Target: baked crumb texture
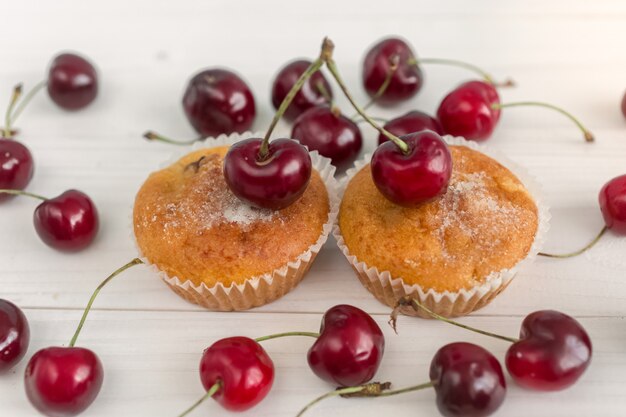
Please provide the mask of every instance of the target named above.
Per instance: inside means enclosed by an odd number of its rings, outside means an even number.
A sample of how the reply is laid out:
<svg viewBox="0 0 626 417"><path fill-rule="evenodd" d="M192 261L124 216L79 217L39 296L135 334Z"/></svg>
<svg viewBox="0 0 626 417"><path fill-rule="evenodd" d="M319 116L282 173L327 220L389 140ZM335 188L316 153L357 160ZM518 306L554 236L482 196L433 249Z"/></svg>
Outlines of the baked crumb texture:
<svg viewBox="0 0 626 417"><path fill-rule="evenodd" d="M425 292L429 290L455 292L482 284L499 271L513 267L529 253L538 227L538 209L533 199L524 186L510 171L488 156L463 146L451 146L453 173L447 192L442 196L417 208L404 208L389 201L375 188L368 165L355 175L346 188L339 212L339 227L349 251L360 261L381 271L390 271L392 278L401 278L406 285L420 285Z"/></svg>
<svg viewBox="0 0 626 417"><path fill-rule="evenodd" d="M314 170L306 191L297 202L283 210L275 211L252 208L235 197L228 188L223 177L223 159L229 147L218 147L198 150L187 155L169 167L150 175L137 194L134 209L134 230L138 246L147 260L170 277L178 277L181 282L190 281L196 286L204 284L210 289L220 282L225 287L268 273L285 265L307 251L320 237L324 223L328 221L329 209L328 193L318 173Z"/></svg>

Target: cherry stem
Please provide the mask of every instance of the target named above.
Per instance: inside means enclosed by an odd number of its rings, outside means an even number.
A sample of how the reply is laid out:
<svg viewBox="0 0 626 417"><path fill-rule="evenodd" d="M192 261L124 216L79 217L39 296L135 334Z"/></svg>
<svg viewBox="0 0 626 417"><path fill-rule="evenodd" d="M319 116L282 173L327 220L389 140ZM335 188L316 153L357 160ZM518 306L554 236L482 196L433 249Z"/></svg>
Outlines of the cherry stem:
<svg viewBox="0 0 626 417"><path fill-rule="evenodd" d="M572 122L576 124L578 128L582 131L585 141L590 142L594 142L595 139L593 134L587 129L584 126L579 120L570 113L563 109L557 106L544 102L526 101L526 102L496 103L492 105L492 109L501 109L509 107L528 106L536 106L548 108L556 111L560 113L569 118Z"/></svg>
<svg viewBox="0 0 626 417"><path fill-rule="evenodd" d="M553 254L541 252L537 254L545 257L558 258L569 258L577 256L583 253L594 246L602 237L606 232L608 230L607 226L604 226L595 238L584 247L579 250L570 253L562 254Z"/></svg>
<svg viewBox="0 0 626 417"><path fill-rule="evenodd" d="M465 325L440 315L432 311L415 299L403 298L398 303L391 315L390 324L396 332L396 326L397 314L400 307L408 305L411 305L415 311L423 310L425 312L433 318L470 331L502 340L513 343L518 342L518 339L504 336L489 332Z"/></svg>
<svg viewBox="0 0 626 417"><path fill-rule="evenodd" d="M385 93L389 86L393 76L397 70L399 65L399 61L400 57L397 55L392 55L389 60L390 66L385 79L375 94L371 98L361 109L366 110L369 108ZM355 119L358 115L358 113L352 116L351 119Z"/></svg>
<svg viewBox="0 0 626 417"><path fill-rule="evenodd" d="M316 84L316 87L320 93L332 108L333 102L331 95L327 89L322 81L318 81Z"/></svg>
<svg viewBox="0 0 626 417"><path fill-rule="evenodd" d="M161 135L152 131L148 131L142 136L146 139L150 140L154 140L162 142L181 146L185 146L190 145L194 143L203 139L202 137L186 141L180 141L169 138Z"/></svg>
<svg viewBox="0 0 626 417"><path fill-rule="evenodd" d="M190 407L177 417L182 417L186 416L190 413L206 400L216 394L222 386L222 382L219 380L214 383L206 393L197 401Z"/></svg>
<svg viewBox="0 0 626 417"><path fill-rule="evenodd" d="M336 65L331 56L328 56L325 61L329 70L340 87L346 97L360 116L373 127L382 134L386 136L390 140L397 146L398 146L403 153L408 154L409 148L407 144L399 138L386 130L380 126L363 111L355 101L351 95L338 72Z"/></svg>
<svg viewBox="0 0 626 417"><path fill-rule="evenodd" d="M258 155L259 162L266 160L269 154L269 139L275 127L297 94L308 79L323 66L326 55L331 56L334 45L326 38L325 38L322 45L322 50L320 55L302 74L285 97L278 108L261 144Z"/></svg>
<svg viewBox="0 0 626 417"><path fill-rule="evenodd" d="M438 64L454 66L464 68L476 73L482 77L488 83L496 87L513 87L516 85L514 81L509 78L502 82L495 82L490 74L481 68L473 64L455 59L435 58L414 58L409 60L409 64L417 65L424 64Z"/></svg>
<svg viewBox="0 0 626 417"><path fill-rule="evenodd" d="M434 383L431 381L425 383L395 390L389 390L391 383L387 382L383 383L374 382L358 386L341 388L327 393L313 400L302 409L297 416L298 417L302 416L306 411L319 402L327 398L338 396L345 398L359 397L361 398L366 397L371 398L392 396L425 389L433 387Z"/></svg>
<svg viewBox="0 0 626 417"><path fill-rule="evenodd" d="M321 335L319 333L311 332L299 332L296 331L292 332L288 332L280 333L264 336L254 339L256 342L260 342L273 339L292 336L304 336L308 337L317 338Z"/></svg>
<svg viewBox="0 0 626 417"><path fill-rule="evenodd" d="M11 115L14 108L22 93L22 84L19 84L14 87L9 104L6 111L5 115L5 119L4 136L8 139L10 139L12 135L11 124L12 120L11 119Z"/></svg>
<svg viewBox="0 0 626 417"><path fill-rule="evenodd" d="M382 117L376 117L370 116L371 119L377 121L381 123L385 123L389 122L389 120ZM352 121L357 124L365 122L367 122L365 119L361 118L357 119Z"/></svg>
<svg viewBox="0 0 626 417"><path fill-rule="evenodd" d="M47 81L43 80L38 83L24 96L19 105L16 107L11 116L11 122L14 123L17 119L24 109L37 93L45 87L47 86Z"/></svg>
<svg viewBox="0 0 626 417"><path fill-rule="evenodd" d="M0 193L10 194L15 195L19 195L26 196L38 199L44 201L49 200L46 197L36 194L20 190L8 189L0 189Z"/></svg>
<svg viewBox="0 0 626 417"><path fill-rule="evenodd" d="M69 344L69 348L74 346L81 331L88 315L95 300L101 289L110 281L115 277L126 270L134 266L139 264L143 264L144 262L138 258L135 258L115 271L104 280L98 286L93 293L84 311L80 321L76 330Z"/></svg>

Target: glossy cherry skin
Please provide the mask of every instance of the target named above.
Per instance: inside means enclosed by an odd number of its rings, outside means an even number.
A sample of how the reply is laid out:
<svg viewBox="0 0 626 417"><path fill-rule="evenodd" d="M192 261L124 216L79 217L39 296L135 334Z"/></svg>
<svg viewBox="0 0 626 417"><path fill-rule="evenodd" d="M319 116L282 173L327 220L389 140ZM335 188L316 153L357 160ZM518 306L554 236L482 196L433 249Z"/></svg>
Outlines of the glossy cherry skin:
<svg viewBox="0 0 626 417"><path fill-rule="evenodd" d="M521 327L519 341L511 345L506 354L506 366L510 374L517 384L526 388L544 391L552 391L564 389L575 383L588 367L592 356L592 346L590 338L584 328L572 317L556 311L545 310L532 313L525 318Z"/></svg>
<svg viewBox="0 0 626 417"><path fill-rule="evenodd" d="M608 228L621 235L626 235L626 174L613 179L603 186L599 194L599 203L605 223Z"/></svg>
<svg viewBox="0 0 626 417"><path fill-rule="evenodd" d="M0 299L0 374L6 372L19 362L24 356L28 348L30 337L30 331L28 322L21 309L12 303L4 299Z"/></svg>
<svg viewBox="0 0 626 417"><path fill-rule="evenodd" d="M43 414L50 417L65 417L78 415L89 407L97 397L103 382L103 369L102 364L97 355L90 350L79 347L50 347L38 351L29 361L25 374L25 388L27 396L34 407Z"/></svg>
<svg viewBox="0 0 626 417"><path fill-rule="evenodd" d="M414 207L429 201L440 195L446 191L452 173L452 160L450 152L446 144L437 133L428 130L399 137L409 146L408 154L403 153L397 145L390 141L382 144L375 151L372 157L371 164L372 177L377 188L387 199L401 206Z"/></svg>
<svg viewBox="0 0 626 417"><path fill-rule="evenodd" d="M506 394L506 384L501 365L491 353L479 346L470 343L458 342L446 345L437 352L431 361L430 378L433 383L436 394L438 408L441 414L447 417L478 417L487 416L495 412L503 402Z"/></svg>
<svg viewBox="0 0 626 417"><path fill-rule="evenodd" d="M365 89L370 96L374 96L383 84L390 70L392 57L397 56L399 60L397 69L394 73L386 90L377 100L378 104L389 105L404 101L414 96L422 86L423 76L421 69L416 65L408 62L416 58L410 47L404 40L396 38L389 38L376 43L367 53L363 65L363 81Z"/></svg>
<svg viewBox="0 0 626 417"><path fill-rule="evenodd" d="M331 159L334 166L343 166L352 162L361 149L362 145L362 136L359 127L351 120L341 114L337 114L328 107L316 107L308 110L297 118L293 127L291 137L297 140L311 150L317 150L321 155Z"/></svg>
<svg viewBox="0 0 626 417"><path fill-rule="evenodd" d="M317 376L326 381L341 386L351 386L363 384L371 380L375 375L383 356L385 343L381 329L373 319L365 312L355 307L348 305L338 305L326 311L321 324L320 335L308 352L308 362L310 367Z"/></svg>
<svg viewBox="0 0 626 417"><path fill-rule="evenodd" d="M98 93L98 78L97 73L94 67L89 61L82 57L75 54L68 53L64 53L55 57L50 66L47 81L47 89L50 97L57 105L67 110L76 110L84 108L94 101Z"/></svg>
<svg viewBox="0 0 626 417"><path fill-rule="evenodd" d="M34 164L32 156L28 148L15 140L0 138L0 189L24 190L32 178L34 170ZM0 202L10 199L15 196L3 193L0 193Z"/></svg>
<svg viewBox="0 0 626 417"><path fill-rule="evenodd" d="M242 133L250 128L256 116L256 109L253 95L247 84L237 75L229 70L219 69L207 69L195 75L189 82L182 101L185 113L190 123L199 134L206 136L215 137L221 134Z"/></svg>
<svg viewBox="0 0 626 417"><path fill-rule="evenodd" d="M438 120L424 112L418 111L410 111L410 112L389 121L384 125L384 129L397 136L402 136L413 133L419 132L423 130L430 130L443 136L443 131ZM381 144L390 140L384 135L379 133L378 143Z"/></svg>
<svg viewBox="0 0 626 417"><path fill-rule="evenodd" d="M333 96L331 87L321 71L316 71L303 85L296 95L284 114L284 117L288 120L293 120L310 108L326 104L329 100L323 95L322 91L326 91L331 100ZM299 78L311 64L311 61L305 60L296 60L288 64L280 70L275 79L273 84L271 93L272 97L272 103L275 109L278 109L283 100ZM323 90L319 89L318 85L322 85Z"/></svg>
<svg viewBox="0 0 626 417"><path fill-rule="evenodd" d="M57 197L49 199L43 202L34 210L34 224L37 232L42 241L51 247L64 251L71 252L79 251L89 246L97 234L99 226L99 218L95 203L85 194L76 190L68 190Z"/></svg>
<svg viewBox="0 0 626 417"><path fill-rule="evenodd" d="M225 408L232 411L244 411L254 406L266 397L272 386L274 378L274 366L272 361L261 345L252 339L245 337L231 337L217 341L204 351L200 365L200 375L203 386L208 391L216 382L220 381L222 386L212 397Z"/></svg>
<svg viewBox="0 0 626 417"><path fill-rule="evenodd" d="M445 133L455 136L461 136L467 139L480 141L490 137L500 117L500 110L491 107L500 103L498 93L491 84L481 81L470 81L459 86L445 97L440 104L437 113L437 117Z"/></svg>
<svg viewBox="0 0 626 417"><path fill-rule="evenodd" d="M275 139L270 142L268 157L260 162L258 155L262 139L251 138L237 143L230 148L224 159L224 173L225 179L231 191L243 201L255 207L280 210L294 203L305 191L311 176L312 164L310 156L306 148L296 141L289 139Z"/></svg>

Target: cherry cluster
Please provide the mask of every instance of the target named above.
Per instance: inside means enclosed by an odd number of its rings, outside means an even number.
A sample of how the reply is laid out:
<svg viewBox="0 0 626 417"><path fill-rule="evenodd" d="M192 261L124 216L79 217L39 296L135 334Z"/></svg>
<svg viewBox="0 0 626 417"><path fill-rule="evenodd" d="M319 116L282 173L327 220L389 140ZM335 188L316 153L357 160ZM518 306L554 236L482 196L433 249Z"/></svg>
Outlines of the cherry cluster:
<svg viewBox="0 0 626 417"><path fill-rule="evenodd" d="M48 94L55 104L66 110L78 110L87 106L96 98L98 90L97 73L92 64L82 57L74 54L64 53L55 57L50 66L46 80L39 83L20 101L22 90L21 84L15 87L6 113L4 129L0 133L0 203L18 195L29 196L43 201L35 209L33 219L35 229L41 240L49 246L67 252L79 251L89 246L97 234L99 222L98 213L93 201L83 192L72 189L66 191L54 198L47 198L33 193L22 191L29 185L34 173L34 160L28 148L13 138L17 132L11 128L26 106L39 90L47 88Z"/></svg>

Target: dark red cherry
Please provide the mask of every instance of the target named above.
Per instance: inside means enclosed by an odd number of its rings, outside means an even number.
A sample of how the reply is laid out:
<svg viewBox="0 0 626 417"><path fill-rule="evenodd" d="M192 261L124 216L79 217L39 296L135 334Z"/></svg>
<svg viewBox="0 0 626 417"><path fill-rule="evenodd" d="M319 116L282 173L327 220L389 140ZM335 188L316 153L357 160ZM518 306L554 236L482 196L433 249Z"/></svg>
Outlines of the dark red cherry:
<svg viewBox="0 0 626 417"><path fill-rule="evenodd" d="M331 383L341 386L351 386L363 384L371 380L378 369L384 353L384 337L380 328L374 320L365 312L355 307L348 305L337 305L326 312L322 320L320 335L308 352L308 363L315 374L322 379Z"/></svg>
<svg viewBox="0 0 626 417"><path fill-rule="evenodd" d="M268 156L263 160L259 160L259 150L263 140L255 137L237 143L231 146L224 159L224 171L225 179L230 189L237 197L251 205L262 208L277 210L287 207L298 199L305 191L311 176L312 165L310 156L306 148L296 141L289 139L275 139L270 142Z"/></svg>
<svg viewBox="0 0 626 417"><path fill-rule="evenodd" d="M103 382L103 367L97 355L90 350L78 347L50 347L38 351L29 361L25 374L25 388L28 399L37 410L48 417L66 417L78 415L89 407L97 397Z"/></svg>
<svg viewBox="0 0 626 417"><path fill-rule="evenodd" d="M385 197L396 204L409 207L416 206L433 199L446 191L452 170L452 159L448 148L444 141L437 133L428 130L399 137L408 145L408 152L404 153L397 145L390 141L382 144L375 151L372 157L371 164L372 177L376 186Z"/></svg>
<svg viewBox="0 0 626 417"><path fill-rule="evenodd" d="M330 85L324 76L321 71L317 71L305 82L300 90L296 95L283 116L289 120L293 120L310 108L325 104L332 98L332 90ZM283 67L277 75L272 86L272 104L277 110L282 102L299 78L312 63L308 60L296 60ZM329 94L326 98L324 93Z"/></svg>
<svg viewBox="0 0 626 417"><path fill-rule="evenodd" d="M398 66L391 79L384 93L377 99L377 103L387 105L406 100L414 96L422 86L423 75L421 70L416 64L412 62L415 58L410 46L403 40L396 38L389 38L381 41L374 45L367 53L363 65L363 81L365 89L370 96L375 96L384 82L391 70L391 62L394 56L398 57Z"/></svg>
<svg viewBox="0 0 626 417"><path fill-rule="evenodd" d="M389 121L383 126L385 130L397 136L403 136L411 133L415 133L424 130L430 130L442 135L443 131L438 120L424 112L418 111L410 111L410 112ZM378 143L381 144L388 141L388 139L384 134L379 134Z"/></svg>
<svg viewBox="0 0 626 417"><path fill-rule="evenodd" d="M323 156L330 158L335 166L341 166L352 162L361 149L362 145L362 136L359 127L350 119L327 107L316 107L308 110L297 118L293 127L291 137L297 140L311 150L316 150Z"/></svg>
<svg viewBox="0 0 626 417"><path fill-rule="evenodd" d="M219 69L206 69L195 75L189 82L182 101L187 118L197 132L205 136L215 137L221 134L230 134L234 132L244 132L250 128L256 116L256 109L253 95L247 84L237 75L229 70Z"/></svg>
<svg viewBox="0 0 626 417"><path fill-rule="evenodd" d="M506 394L506 383L500 363L491 353L479 346L468 343L459 342L449 344L439 349L431 361L430 378L436 391L437 405L441 414L447 417L478 417L487 416L495 412L503 402Z"/></svg>
<svg viewBox="0 0 626 417"><path fill-rule="evenodd" d="M84 58L75 54L68 53L64 53L55 57L50 66L47 81L47 87L49 95L54 102L59 106L67 110L75 110L84 108L88 105L96 98L98 91L98 80L97 73L93 65Z"/></svg>
<svg viewBox="0 0 626 417"><path fill-rule="evenodd" d="M27 320L21 309L12 303L4 299L0 299L0 374L6 372L18 363L24 356L28 348L30 337L29 325Z"/></svg>
<svg viewBox="0 0 626 417"><path fill-rule="evenodd" d="M205 390L208 391L218 382L222 385L212 397L225 408L232 411L244 411L259 403L268 393L272 386L274 378L274 366L272 361L261 345L252 339L245 337L231 337L217 341L204 351L200 365L200 377Z"/></svg>
<svg viewBox="0 0 626 417"><path fill-rule="evenodd" d="M15 140L0 138L0 189L4 189L23 190L29 183L33 175L34 169L34 164L32 156L28 148ZM0 193L0 202L13 197L11 194Z"/></svg>
<svg viewBox="0 0 626 417"><path fill-rule="evenodd" d="M491 107L495 104L500 104L498 93L491 84L481 81L470 81L459 86L445 97L440 104L437 113L437 117L445 133L455 136L460 136L472 140L483 140L488 138L492 133L500 117L500 110Z"/></svg>
<svg viewBox="0 0 626 417"><path fill-rule="evenodd" d="M621 235L626 235L626 174L613 179L604 185L599 195L599 200L600 206L605 223L608 228Z"/></svg>
<svg viewBox="0 0 626 417"><path fill-rule="evenodd" d="M36 209L34 213L34 222L35 228L42 241L51 247L64 251L72 252L84 249L95 239L99 226L99 219L97 210L91 199L85 194L76 190L69 190L56 197L43 201Z"/></svg>
<svg viewBox="0 0 626 417"><path fill-rule="evenodd" d="M519 341L511 345L506 354L506 366L510 374L517 384L527 388L545 391L561 390L570 386L576 382L588 367L592 356L592 346L590 338L584 328L573 318L557 311L545 310L532 313L525 318L521 327Z"/></svg>

